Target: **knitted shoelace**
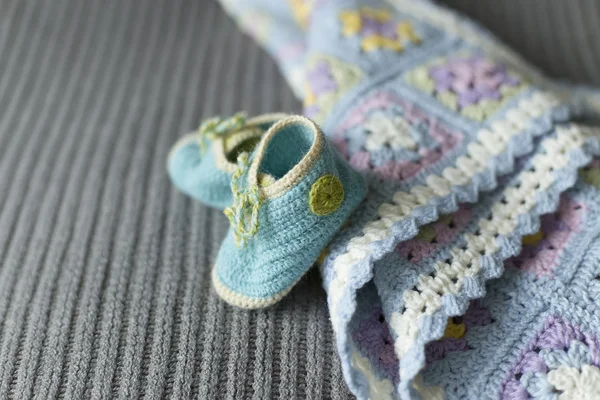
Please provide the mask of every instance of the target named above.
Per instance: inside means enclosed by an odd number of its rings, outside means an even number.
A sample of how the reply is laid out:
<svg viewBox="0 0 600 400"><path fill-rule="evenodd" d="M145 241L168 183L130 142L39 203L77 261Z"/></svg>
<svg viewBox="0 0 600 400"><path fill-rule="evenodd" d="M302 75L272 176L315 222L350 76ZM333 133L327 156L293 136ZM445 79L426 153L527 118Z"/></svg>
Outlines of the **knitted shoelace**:
<svg viewBox="0 0 600 400"><path fill-rule="evenodd" d="M231 188L233 196L233 204L225 209L224 213L230 221L236 245L239 247L246 245L248 241L257 233L259 227L258 214L260 208L263 200L260 195L258 185L251 185L241 189L239 183L246 175L249 168L249 154L245 152L239 155L237 162L237 171L232 175Z"/></svg>
<svg viewBox="0 0 600 400"><path fill-rule="evenodd" d="M216 117L210 118L202 122L198 130L199 141L202 152L206 151L207 142L226 135L241 130L246 124L246 114L242 112L239 112L228 118Z"/></svg>

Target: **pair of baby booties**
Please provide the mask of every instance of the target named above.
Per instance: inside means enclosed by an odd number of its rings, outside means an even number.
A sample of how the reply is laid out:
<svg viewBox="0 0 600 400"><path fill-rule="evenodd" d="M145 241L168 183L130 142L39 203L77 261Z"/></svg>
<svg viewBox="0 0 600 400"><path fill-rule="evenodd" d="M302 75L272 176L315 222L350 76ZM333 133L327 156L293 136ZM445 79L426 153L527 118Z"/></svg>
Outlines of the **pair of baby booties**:
<svg viewBox="0 0 600 400"><path fill-rule="evenodd" d="M222 299L235 306L252 309L272 305L286 295L315 262L333 236L364 197L366 190L364 178L350 167L330 145L328 140L315 123L306 117L281 114L269 114L248 119L241 113L227 119L215 118L205 121L198 131L182 138L174 146L168 158L168 172L174 184L183 192L206 205L224 210L232 225L221 246L212 274L214 288Z"/></svg>

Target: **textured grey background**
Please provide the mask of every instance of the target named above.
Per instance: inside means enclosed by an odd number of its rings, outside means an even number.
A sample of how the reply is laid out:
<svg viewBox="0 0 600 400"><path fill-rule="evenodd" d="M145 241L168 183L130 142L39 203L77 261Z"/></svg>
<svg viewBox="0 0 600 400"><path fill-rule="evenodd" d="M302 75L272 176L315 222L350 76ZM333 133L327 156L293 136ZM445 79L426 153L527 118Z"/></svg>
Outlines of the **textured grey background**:
<svg viewBox="0 0 600 400"><path fill-rule="evenodd" d="M225 217L196 204L172 190L163 167L170 144L181 134L196 127L202 117L244 109L252 114L269 111L299 111L299 107L269 58L239 32L212 0L0 0L0 399L152 398L251 399L281 398L348 399L334 347L324 294L315 270L276 308L258 312L238 311L219 302L210 288L209 271L227 227ZM527 1L539 9L528 18L519 0L491 1L451 1L486 22L550 72L575 79L600 82L598 38L598 4L595 0L577 1ZM568 10L581 10L564 20Z"/></svg>
<svg viewBox="0 0 600 400"><path fill-rule="evenodd" d="M443 2L478 21L531 62L541 68L550 76L575 82L600 85L600 0L444 0Z"/></svg>

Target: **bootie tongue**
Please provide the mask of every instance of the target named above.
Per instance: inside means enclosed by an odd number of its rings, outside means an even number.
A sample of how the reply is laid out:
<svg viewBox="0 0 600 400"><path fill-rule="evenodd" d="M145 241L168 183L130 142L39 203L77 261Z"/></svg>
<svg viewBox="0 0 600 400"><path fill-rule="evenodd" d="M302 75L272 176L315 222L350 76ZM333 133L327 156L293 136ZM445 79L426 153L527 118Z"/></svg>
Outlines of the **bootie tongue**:
<svg viewBox="0 0 600 400"><path fill-rule="evenodd" d="M220 250L213 273L213 280L216 291L226 301L242 308L260 308L275 303L285 296L315 262L332 237L341 227L351 212L355 209L366 194L366 186L362 177L351 169L336 153L315 123L305 117L295 116L284 119L272 126L251 155L242 155L238 161L240 168L232 177L233 205L225 211L231 222L231 228Z"/></svg>

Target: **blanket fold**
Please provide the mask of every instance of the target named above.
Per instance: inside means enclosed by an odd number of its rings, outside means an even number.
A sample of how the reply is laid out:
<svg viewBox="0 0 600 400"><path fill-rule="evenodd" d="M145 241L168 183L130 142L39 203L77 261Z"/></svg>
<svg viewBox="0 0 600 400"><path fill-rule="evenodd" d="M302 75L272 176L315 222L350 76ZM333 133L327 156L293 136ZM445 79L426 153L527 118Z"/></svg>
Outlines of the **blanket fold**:
<svg viewBox="0 0 600 400"><path fill-rule="evenodd" d="M427 1L389 0L293 0L278 2L221 0L229 13L274 56L297 95L303 100L305 114L320 123L341 154L369 180L369 195L330 245L321 269L339 352L348 386L360 399L427 398L544 398L548 393L587 394L600 386L597 311L594 288L580 277L596 274L598 215L600 196L600 167L593 158L600 155L595 93L566 87L548 80L481 28L457 14ZM557 330L572 332L561 349L544 338ZM567 360L577 353L577 362Z"/></svg>

